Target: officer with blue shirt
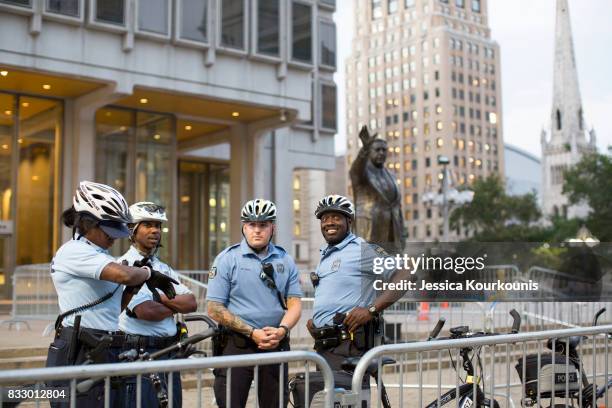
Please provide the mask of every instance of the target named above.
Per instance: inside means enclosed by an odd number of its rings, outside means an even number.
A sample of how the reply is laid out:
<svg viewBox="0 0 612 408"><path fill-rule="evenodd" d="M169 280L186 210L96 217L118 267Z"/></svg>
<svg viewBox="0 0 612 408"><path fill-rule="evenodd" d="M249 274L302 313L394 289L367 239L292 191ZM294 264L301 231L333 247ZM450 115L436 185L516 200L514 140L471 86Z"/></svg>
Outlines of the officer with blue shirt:
<svg viewBox="0 0 612 408"><path fill-rule="evenodd" d="M315 340L315 348L327 361L333 370L341 370L342 362L348 357L360 356L382 339L382 329L379 314L392 303L386 296L377 298L374 288L374 281L382 278L373 272L373 259L388 256L382 248L368 243L363 239L353 234L350 230L355 214L353 203L342 195L329 195L320 200L314 214L321 222L321 232L327 243L321 249L321 259L315 273L311 277L315 290L313 310L313 319L308 321L307 327ZM383 278L387 279L395 272L387 270L383 273Z"/></svg>
<svg viewBox="0 0 612 408"><path fill-rule="evenodd" d="M126 333L125 348L141 350L152 353L176 343L180 335L174 317L174 313L190 313L197 310L196 298L184 284L174 284L176 295L173 300L158 292L156 297L147 287L142 287L132 299L119 318L119 328ZM129 209L133 224L131 224L131 238L132 244L127 252L119 260L126 261L129 265L148 264L154 269L178 281L178 275L157 257L158 250L161 245L161 233L162 223L167 221L165 208L151 202L140 202L132 205ZM157 392L148 376L142 376L142 406L153 407L158 405ZM174 407L180 408L182 404L182 393L180 373L176 372L173 376L172 394ZM136 396L137 388L135 378L130 378L127 382L127 407L136 407ZM166 373L158 373L163 388L169 393Z"/></svg>
<svg viewBox="0 0 612 408"><path fill-rule="evenodd" d="M121 194L109 186L82 180L73 198L73 206L62 213L63 224L73 229L73 238L58 249L51 263L51 276L57 292L60 312L55 325L56 335L48 350L47 367L83 364L116 362L126 338L118 331L118 322L122 301L127 302L129 295L124 293L124 286L141 286L144 282L150 288L159 288L170 298L174 297L173 279L150 268L134 268L119 263L107 252L116 239L128 236L127 223L131 222L127 204ZM77 406L100 407L104 405L104 387L102 383L77 396ZM118 406L122 404L123 391L114 386L111 390L111 406ZM48 384L55 386L69 386L68 381L55 381ZM51 402L52 407L67 406L68 402Z"/></svg>
<svg viewBox="0 0 612 408"><path fill-rule="evenodd" d="M301 313L301 291L297 270L293 260L284 249L271 243L276 222L276 207L271 201L255 198L244 205L241 215L243 239L241 243L230 246L217 256L210 271L207 296L209 316L225 328L226 334L215 339L215 355L234 355L289 350L289 331L299 320ZM232 368L231 395L231 405L226 399L226 369L216 369L214 387L216 401L220 408L246 406L249 391L254 375L254 368ZM279 384L279 367L275 365L259 366L258 402L260 406L266 408L279 407L279 385L284 389L283 407L287 402L287 383ZM283 379L287 380L287 365L286 365Z"/></svg>

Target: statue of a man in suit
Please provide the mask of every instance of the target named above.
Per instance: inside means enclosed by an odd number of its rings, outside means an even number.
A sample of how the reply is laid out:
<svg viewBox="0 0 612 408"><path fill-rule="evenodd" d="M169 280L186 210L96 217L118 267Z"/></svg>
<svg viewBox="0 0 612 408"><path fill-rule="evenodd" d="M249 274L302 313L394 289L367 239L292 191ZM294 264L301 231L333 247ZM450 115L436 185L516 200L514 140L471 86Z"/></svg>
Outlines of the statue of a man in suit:
<svg viewBox="0 0 612 408"><path fill-rule="evenodd" d="M403 220L401 206L401 195L396 182L396 177L385 166L388 146L385 140L377 138L377 134L370 135L366 126L362 126L359 136L363 145L351 166L350 175L356 207L356 234L370 242L378 244L391 251L399 252L403 249L405 241Z"/></svg>

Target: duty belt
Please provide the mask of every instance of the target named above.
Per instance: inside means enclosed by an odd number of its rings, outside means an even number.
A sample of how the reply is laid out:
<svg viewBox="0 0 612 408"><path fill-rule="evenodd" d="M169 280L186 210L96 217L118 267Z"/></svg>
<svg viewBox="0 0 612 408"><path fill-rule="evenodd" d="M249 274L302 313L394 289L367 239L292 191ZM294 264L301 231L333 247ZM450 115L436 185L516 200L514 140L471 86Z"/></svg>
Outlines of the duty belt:
<svg viewBox="0 0 612 408"><path fill-rule="evenodd" d="M98 338L105 336L112 336L112 341L109 345L109 347L120 348L124 346L125 339L125 335L121 332L117 332L107 331L95 329L85 328L80 328L79 338L82 342L87 334L91 334ZM61 337L61 338L70 340L72 336L73 331L73 327L68 326L66 327L62 327L56 335L56 337ZM93 347L94 345L87 344L87 340L83 342L89 347Z"/></svg>
<svg viewBox="0 0 612 408"><path fill-rule="evenodd" d="M318 350L327 349L335 347L344 341L351 340L353 339L353 336L344 328L336 326L325 326L320 328L315 328L313 331L313 336L315 340L315 349Z"/></svg>
<svg viewBox="0 0 612 408"><path fill-rule="evenodd" d="M125 346L129 348L131 347L140 348L155 348L162 349L170 346L176 343L178 340L176 336L161 337L159 336L145 336L139 335L125 334Z"/></svg>

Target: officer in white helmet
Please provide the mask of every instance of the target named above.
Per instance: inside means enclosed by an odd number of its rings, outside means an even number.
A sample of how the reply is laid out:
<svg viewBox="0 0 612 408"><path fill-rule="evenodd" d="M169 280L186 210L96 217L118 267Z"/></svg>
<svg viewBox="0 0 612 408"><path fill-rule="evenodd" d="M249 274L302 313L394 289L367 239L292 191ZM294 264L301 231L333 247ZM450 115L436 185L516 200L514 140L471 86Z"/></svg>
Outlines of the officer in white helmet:
<svg viewBox="0 0 612 408"><path fill-rule="evenodd" d="M181 333L174 318L175 313L190 313L197 310L196 298L184 284L174 284L176 296L171 300L160 291L153 292L146 287L141 288L122 313L119 320L119 328L126 333L126 349L141 349L150 353L156 352L177 342ZM156 256L161 243L162 223L167 221L166 211L163 206L150 202L139 202L130 206L129 210L132 220L130 237L132 244L128 250L120 259L131 265L149 265L154 269L178 281L178 276L174 270ZM142 376L142 406L158 406L157 392L147 375ZM176 372L173 376L172 392L173 398L173 407L181 408L182 402L180 373ZM137 389L136 380L134 376L127 380L127 407L136 407L136 397ZM158 373L164 388L168 391L167 377L166 373Z"/></svg>
<svg viewBox="0 0 612 408"><path fill-rule="evenodd" d="M61 221L73 231L72 239L61 246L56 253L51 264L51 276L57 292L60 312L55 324L56 334L48 352L47 367L84 364L117 362L117 356L122 350L125 338L118 330L118 323L125 286L141 286L144 282L150 289L160 289L170 298L175 297L173 279L149 267L134 267L123 265L107 252L117 239L129 236L127 225L131 220L126 201L120 193L107 185L86 181L81 181L73 199L73 206L63 212ZM104 404L104 385L93 386L89 391L77 395L77 406L99 407ZM115 384L111 390L111 406L120 406L124 391ZM69 386L68 380L49 383L55 386ZM51 406L65 406L67 402L52 402Z"/></svg>
<svg viewBox="0 0 612 408"><path fill-rule="evenodd" d="M326 242L321 248L321 258L316 271L310 276L315 290L313 309L313 319L308 321L307 327L315 340L315 348L327 361L334 370L340 370L345 359L362 355L382 338L382 329L379 314L396 299L386 294L377 298L373 283L381 277L373 272L373 260L377 257L388 257L387 253L380 247L369 243L351 232L351 227L355 218L355 209L353 203L346 197L334 194L326 196L319 201L314 215L320 220L321 232ZM382 274L385 279L389 279L396 269L390 269Z"/></svg>
<svg viewBox="0 0 612 408"><path fill-rule="evenodd" d="M271 201L255 198L244 205L241 215L243 239L241 243L230 246L217 256L210 270L207 296L209 316L225 328L226 334L218 337L214 341L215 355L234 355L289 350L289 331L300 319L302 294L295 262L283 248L272 243L276 219L276 207ZM287 365L285 365L284 383L280 385L278 365L259 366L258 400L260 407L279 407L279 385L284 391L282 406L287 405ZM254 374L254 368L232 368L231 395L231 407L245 407ZM214 388L216 401L220 408L226 408L226 369L216 369Z"/></svg>

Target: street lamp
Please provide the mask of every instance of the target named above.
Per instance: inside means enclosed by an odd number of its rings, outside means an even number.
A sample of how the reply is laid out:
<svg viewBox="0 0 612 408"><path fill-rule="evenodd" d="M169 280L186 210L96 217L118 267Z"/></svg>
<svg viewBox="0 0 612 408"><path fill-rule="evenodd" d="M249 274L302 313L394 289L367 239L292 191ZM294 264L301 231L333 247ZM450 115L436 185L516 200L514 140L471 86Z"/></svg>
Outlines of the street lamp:
<svg viewBox="0 0 612 408"><path fill-rule="evenodd" d="M442 185L442 190L440 194L437 194L432 191L424 193L422 197L422 203L436 206L442 209L443 223L443 241L448 243L449 235L449 221L450 211L454 208L468 204L473 200L474 192L470 190L459 191L450 185L450 175L448 171L448 165L450 161L448 157L441 155L437 158L438 165L443 166Z"/></svg>

